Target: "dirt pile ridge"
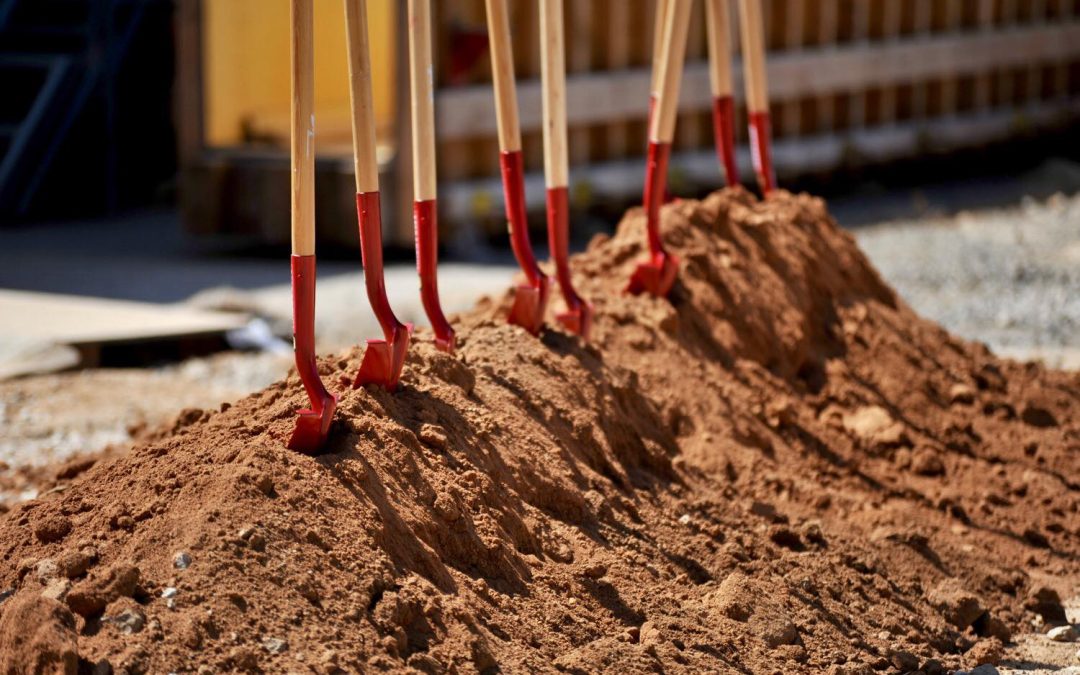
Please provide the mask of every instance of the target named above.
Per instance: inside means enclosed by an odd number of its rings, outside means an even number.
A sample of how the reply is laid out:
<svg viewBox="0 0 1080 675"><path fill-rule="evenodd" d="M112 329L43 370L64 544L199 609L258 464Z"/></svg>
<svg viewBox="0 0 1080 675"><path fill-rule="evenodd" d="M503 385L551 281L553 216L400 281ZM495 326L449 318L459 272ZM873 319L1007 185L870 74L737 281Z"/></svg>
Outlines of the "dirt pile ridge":
<svg viewBox="0 0 1080 675"><path fill-rule="evenodd" d="M192 412L126 456L96 466L65 489L11 509L0 527L0 640L0 671L34 659L61 667L110 665L114 672L215 672L226 670L349 672L387 668L426 672L899 672L992 663L1012 631L1062 620L1059 596L1077 582L1080 376L999 360L916 316L883 282L818 199L779 192L763 203L741 190L723 190L702 201L682 201L664 208L664 236L682 263L673 301L622 295L621 288L642 253L644 220L631 210L613 237L598 237L574 263L580 290L596 304L595 340L590 345L552 329L537 340L501 321L510 299L490 300L457 321L461 350L454 358L436 352L421 332L397 394L345 388L361 359L359 349L321 361L320 368L343 396L327 454L313 459L283 448L303 395L295 376L219 411ZM17 628L34 616L34 633Z"/></svg>

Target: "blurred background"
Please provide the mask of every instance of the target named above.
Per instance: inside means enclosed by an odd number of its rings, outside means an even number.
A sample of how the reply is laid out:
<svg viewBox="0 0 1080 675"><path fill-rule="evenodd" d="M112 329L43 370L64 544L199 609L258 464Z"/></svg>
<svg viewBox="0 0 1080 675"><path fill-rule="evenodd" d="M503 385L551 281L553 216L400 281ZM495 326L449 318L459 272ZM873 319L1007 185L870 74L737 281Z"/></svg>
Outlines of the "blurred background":
<svg viewBox="0 0 1080 675"><path fill-rule="evenodd" d="M105 436L123 440L127 425L184 404L203 405L244 393L282 375L289 363L288 235L289 9L287 0L0 0L0 380L0 453L100 445L83 434L58 439L58 414L79 409L79 399L56 405L58 391L78 393L81 380L100 413L102 386L127 392ZM1080 365L1080 0L764 0L775 161L781 187L821 194L883 272L917 310L967 338L983 340L1000 352L1065 368ZM443 296L448 311L467 309L479 295L502 293L514 274L503 214L483 0L434 0L437 124ZM656 0L567 0L565 7L574 249L596 232L611 230L624 209L640 202ZM316 60L317 223L320 240L319 345L322 351L344 348L378 332L362 288L352 172L342 0L315 0ZM413 263L403 0L368 0L391 302L403 318L423 324ZM721 184L712 138L704 8L695 3L670 182L677 196L701 196ZM510 0L533 239L544 256L538 21L535 1ZM739 118L739 161L745 180L753 184L743 118ZM737 35L732 36L737 101L742 87ZM138 372L82 370L96 367L140 367ZM53 408L28 407L48 392Z"/></svg>

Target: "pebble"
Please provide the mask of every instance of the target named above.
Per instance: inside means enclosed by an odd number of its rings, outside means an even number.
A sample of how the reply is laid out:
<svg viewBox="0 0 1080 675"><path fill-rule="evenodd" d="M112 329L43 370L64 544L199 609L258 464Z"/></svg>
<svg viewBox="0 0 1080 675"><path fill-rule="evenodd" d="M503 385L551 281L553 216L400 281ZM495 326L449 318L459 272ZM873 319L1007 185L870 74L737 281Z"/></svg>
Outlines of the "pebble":
<svg viewBox="0 0 1080 675"><path fill-rule="evenodd" d="M145 624L145 615L140 611L132 609L126 609L119 614L111 618L110 621L119 628L122 633L129 635L141 631Z"/></svg>
<svg viewBox="0 0 1080 675"><path fill-rule="evenodd" d="M68 579L55 579L47 586L41 594L44 597L63 602L71 588L72 584Z"/></svg>
<svg viewBox="0 0 1080 675"><path fill-rule="evenodd" d="M160 595L161 598L166 599L170 599L176 597L178 592L177 588L169 586L163 589Z"/></svg>
<svg viewBox="0 0 1080 675"><path fill-rule="evenodd" d="M190 566L192 559L190 555L186 552L177 552L173 558L173 564L176 569L186 569Z"/></svg>
<svg viewBox="0 0 1080 675"><path fill-rule="evenodd" d="M261 642L264 649L270 653L275 654L283 653L288 650L288 643L284 640L272 637L264 637Z"/></svg>
<svg viewBox="0 0 1080 675"><path fill-rule="evenodd" d="M1051 641L1060 642L1073 642L1076 640L1077 636L1075 629L1071 625L1058 626L1051 629L1045 634Z"/></svg>

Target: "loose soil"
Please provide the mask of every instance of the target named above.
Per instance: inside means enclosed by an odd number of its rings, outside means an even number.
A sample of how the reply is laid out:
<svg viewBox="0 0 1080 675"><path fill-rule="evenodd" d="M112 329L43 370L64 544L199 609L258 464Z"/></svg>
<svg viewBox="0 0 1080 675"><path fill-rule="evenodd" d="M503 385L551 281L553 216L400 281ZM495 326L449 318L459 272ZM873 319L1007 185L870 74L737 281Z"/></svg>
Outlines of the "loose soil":
<svg viewBox="0 0 1080 675"><path fill-rule="evenodd" d="M216 411L189 410L124 456L73 469L44 497L13 507L0 523L0 670L110 668L115 672L315 671L514 672L933 672L997 661L1013 630L1065 621L1059 593L1072 593L1079 576L1080 376L997 359L984 346L961 341L913 313L882 280L817 198L780 192L761 202L742 190L723 190L702 201L676 202L662 212L665 241L682 261L672 301L623 295L622 286L643 254L644 216L631 210L612 237L599 237L574 262L575 280L597 308L593 339L589 344L552 328L537 339L503 322L510 297L488 301L456 320L462 345L455 356L440 354L420 331L399 392L346 388L362 357L359 348L320 361L323 375L343 396L326 455L308 458L283 448L304 395L295 376Z"/></svg>

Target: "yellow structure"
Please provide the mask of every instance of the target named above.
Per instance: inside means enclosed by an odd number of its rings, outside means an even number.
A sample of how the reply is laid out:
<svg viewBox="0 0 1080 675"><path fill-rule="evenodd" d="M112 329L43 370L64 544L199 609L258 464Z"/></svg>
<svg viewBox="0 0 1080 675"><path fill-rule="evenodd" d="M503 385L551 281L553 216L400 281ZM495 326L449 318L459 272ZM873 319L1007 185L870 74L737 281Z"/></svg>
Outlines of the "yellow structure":
<svg viewBox="0 0 1080 675"><path fill-rule="evenodd" d="M205 144L210 147L224 147L268 141L287 146L290 102L289 7L287 0L204 0L202 13ZM343 0L315 0L315 104L317 148L327 152L350 152L350 118ZM395 42L397 1L391 0L371 0L367 3L374 75L373 92L381 145L390 140L395 112Z"/></svg>

